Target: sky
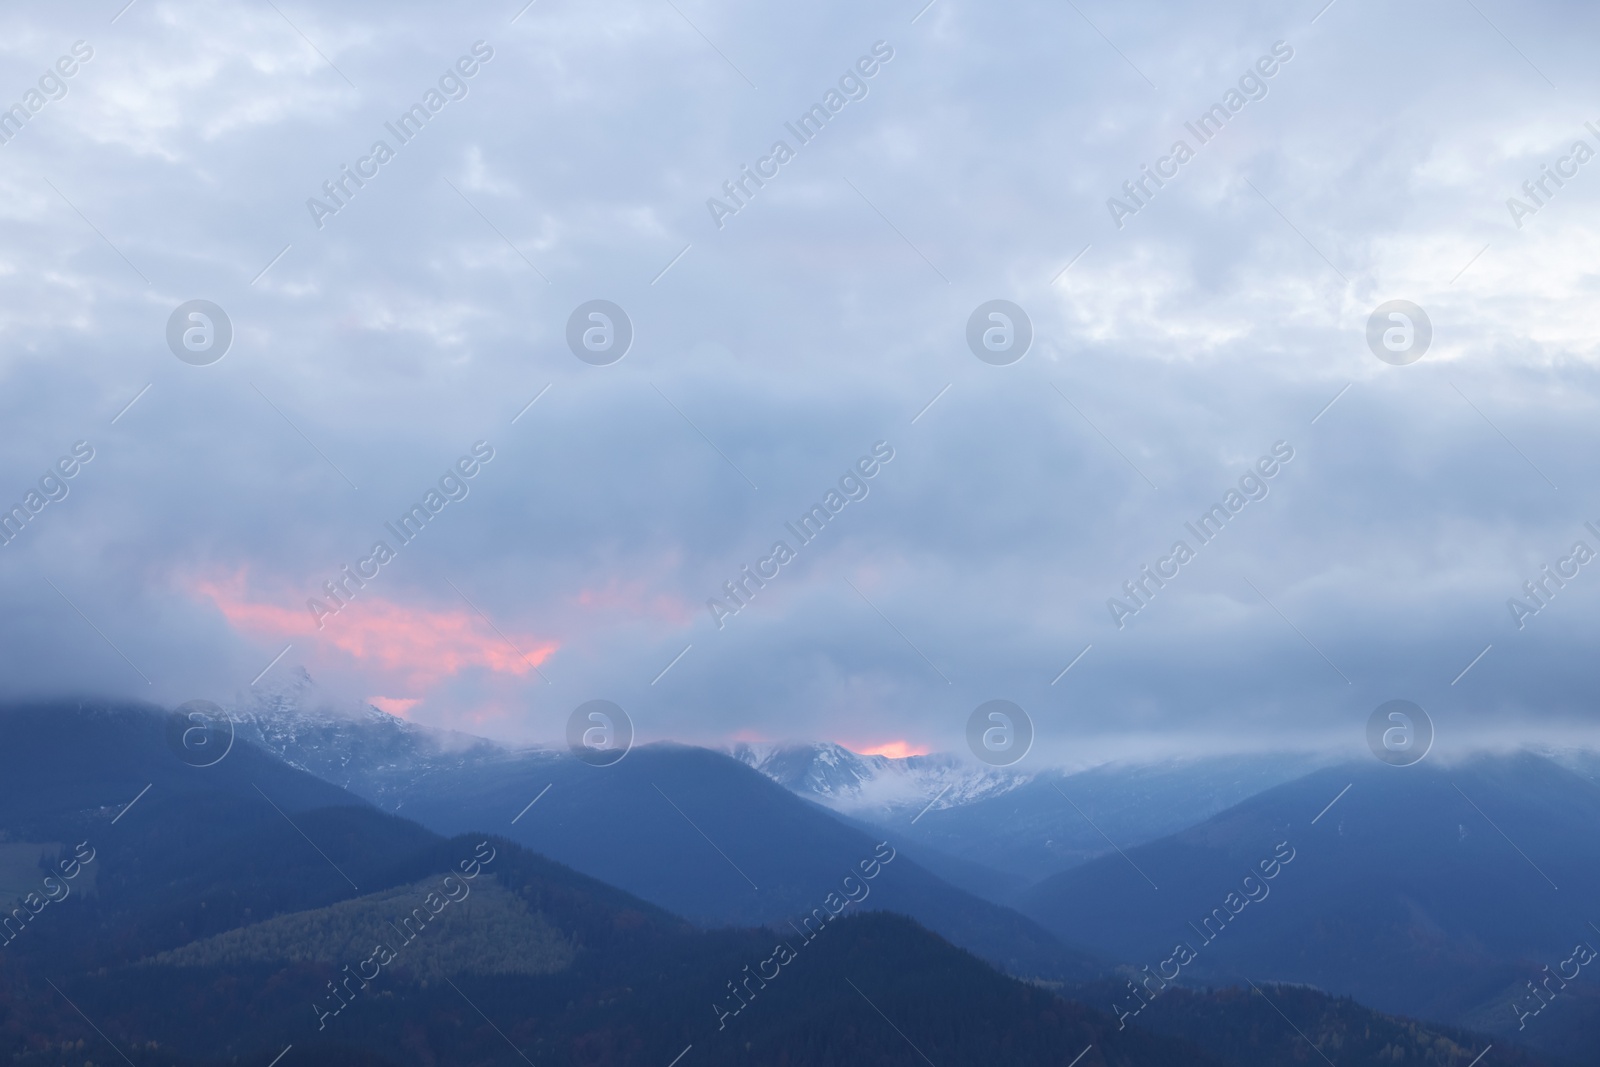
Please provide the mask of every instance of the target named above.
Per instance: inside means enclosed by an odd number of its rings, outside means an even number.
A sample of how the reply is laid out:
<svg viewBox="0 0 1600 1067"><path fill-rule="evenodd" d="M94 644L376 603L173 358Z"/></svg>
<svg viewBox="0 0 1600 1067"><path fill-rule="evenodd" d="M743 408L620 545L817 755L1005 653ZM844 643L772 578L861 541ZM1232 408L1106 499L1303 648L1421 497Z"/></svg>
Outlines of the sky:
<svg viewBox="0 0 1600 1067"><path fill-rule="evenodd" d="M1596 723L1591 647L1600 621L1600 497L1595 491L1600 99L1589 49L1600 15L1589 5L1349 0L1205 5L832 3L741 8L712 0L346 5L96 2L8 7L0 19L0 105L18 104L0 146L0 504L26 513L0 552L0 698L94 694L151 701L237 700L292 671L416 721L518 742L559 741L574 707L601 698L626 708L643 740L824 739L892 751L959 750L974 707L1006 698L1034 720L1038 757L1361 746L1374 707L1407 698L1428 710L1442 745L1587 742ZM969 318L994 299L1021 307L1033 336L1021 359L981 359L968 342ZM1375 355L1368 323L1391 300L1422 308L1432 341L1403 366ZM626 315L602 357L575 354L593 300ZM809 543L788 529L816 504L831 517ZM1188 530L1215 503L1230 517L1211 540ZM389 529L417 504L430 519L409 541Z"/></svg>

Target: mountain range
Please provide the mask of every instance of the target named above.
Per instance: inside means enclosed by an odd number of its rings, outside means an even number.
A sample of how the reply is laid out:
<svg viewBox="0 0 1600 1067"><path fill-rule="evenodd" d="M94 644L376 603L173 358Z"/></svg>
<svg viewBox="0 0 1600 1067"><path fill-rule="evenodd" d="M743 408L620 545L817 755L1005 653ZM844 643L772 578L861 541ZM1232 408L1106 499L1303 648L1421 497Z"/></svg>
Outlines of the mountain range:
<svg viewBox="0 0 1600 1067"><path fill-rule="evenodd" d="M1285 1038L1277 1033L1228 1058L1213 1055L1203 1018L1169 1022L1169 1030L1196 1029L1203 1041L1119 1023L1105 1011L1005 976L908 919L848 902L863 884L887 885L903 862L881 842L792 926L701 928L489 832L445 838L373 806L246 742L212 767L187 766L166 744L167 725L160 709L81 703L0 708L9 743L0 752L7 844L38 849L41 862L63 871L64 843L81 842L73 883L95 868L97 888L39 908L0 949L0 1053L20 1065L124 1061L134 1065L308 1064L873 1063L1058 1063L1076 1057L1083 1065L1243 1064L1274 1054ZM1442 1038L1354 1009L1358 1024L1409 1033L1407 1048L1433 1048ZM777 786L720 755L707 752L767 788ZM1466 1067L1465 1044L1461 1051L1435 1062Z"/></svg>
<svg viewBox="0 0 1600 1067"><path fill-rule="evenodd" d="M809 797L807 747L726 753L675 745L643 745L613 767L426 729L366 708L307 708L282 691L235 715L238 740L223 762L197 769L174 755L160 709L79 702L0 708L9 743L0 756L0 886L28 884L27 856L58 871L79 841L93 853L69 896L13 923L0 955L0 1050L21 1064L112 1059L107 1040L132 1063L268 1063L292 1044L297 1063L635 1063L919 1063L1197 1063L1472 1064L1492 1042L1494 1063L1595 1063L1589 969L1538 1000L1522 985L1570 959L1600 867L1581 832L1597 815L1594 782L1533 754L1413 768L1328 766L1250 791L1275 776L1246 761L992 776L940 756L909 767L867 756L852 798L846 777L827 782L836 804ZM924 858L976 868L908 832L932 819L1018 801L1041 784L1101 837L1103 848L1013 891L1014 908L956 887ZM1135 796L1223 796L1230 788L1248 796L1163 835L1164 812L1118 824L1111 815ZM890 776L950 788L937 806L884 803ZM861 772L842 756L811 745L837 774ZM1522 988L1523 1017L1507 1010Z"/></svg>
<svg viewBox="0 0 1600 1067"><path fill-rule="evenodd" d="M404 798L412 817L443 834L504 814L512 838L701 925L778 922L821 891L829 875L879 836L904 853L898 881L875 888L875 904L911 917L1010 974L1033 980L1078 985L1116 965L1157 966L1184 936L1200 951L1185 980L1229 983L1250 980L1306 984L1392 1012L1492 1033L1574 1057L1600 1021L1584 981L1568 981L1547 1008L1530 990L1584 938L1600 936L1585 905L1600 881L1600 851L1585 834L1600 816L1594 757L1579 753L1483 756L1447 767L1435 761L1408 768L1340 763L1315 755L1232 756L1066 770L993 769L948 756L866 757L830 743L738 746L722 754L680 746L644 746L614 768L592 768L551 750L506 750L404 724L378 726L409 739L414 758L395 745L359 791ZM1283 842L1297 855L1252 903L1238 884ZM1229 892L1237 890L1241 921L1216 936ZM325 721L310 733L323 748L340 728Z"/></svg>

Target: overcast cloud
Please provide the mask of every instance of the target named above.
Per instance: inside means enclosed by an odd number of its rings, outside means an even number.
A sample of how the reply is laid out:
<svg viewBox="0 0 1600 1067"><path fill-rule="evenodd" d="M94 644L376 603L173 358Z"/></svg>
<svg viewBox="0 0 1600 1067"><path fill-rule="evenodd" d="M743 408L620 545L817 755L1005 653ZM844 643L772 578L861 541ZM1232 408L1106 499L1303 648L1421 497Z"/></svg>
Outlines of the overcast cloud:
<svg viewBox="0 0 1600 1067"><path fill-rule="evenodd" d="M225 699L300 665L326 686L425 721L518 741L557 740L572 707L597 696L627 707L645 739L817 738L957 749L973 706L1003 696L1032 712L1042 754L1359 744L1373 706L1403 696L1433 712L1441 741L1585 738L1593 720L1600 564L1585 566L1519 627L1506 602L1583 540L1598 552L1596 255L1600 161L1572 159L1576 140L1600 151L1592 6L1469 0L1204 5L828 3L757 9L700 0L312 6L101 1L10 7L0 19L0 104L21 103L27 121L0 149L0 498L16 504L81 440L94 453L0 552L4 693ZM990 366L966 347L967 316L996 297L1025 308L1036 336L1020 363ZM590 366L567 348L567 316L594 298L625 308L635 335L621 362ZM1393 367L1368 350L1368 316L1394 298L1425 308L1434 338L1420 362ZM234 337L220 362L194 367L168 350L167 318L193 298L224 308ZM811 545L786 530L880 442L894 452ZM1292 454L1209 545L1185 530L1281 442ZM410 544L386 530L481 443L493 452ZM1107 603L1183 539L1196 555L1121 627ZM320 617L306 605L382 539L395 553L345 607ZM796 552L735 616L707 607L781 539ZM783 140L794 153L731 217L706 205ZM1107 206L1146 165L1179 169L1131 215ZM1244 79L1244 104L1206 144L1186 128ZM787 129L833 88L848 100L808 144ZM347 165L370 174L334 214L307 206ZM440 106L404 144L387 127L433 90ZM1530 198L1544 166L1577 172ZM1194 157L1158 165L1183 138Z"/></svg>

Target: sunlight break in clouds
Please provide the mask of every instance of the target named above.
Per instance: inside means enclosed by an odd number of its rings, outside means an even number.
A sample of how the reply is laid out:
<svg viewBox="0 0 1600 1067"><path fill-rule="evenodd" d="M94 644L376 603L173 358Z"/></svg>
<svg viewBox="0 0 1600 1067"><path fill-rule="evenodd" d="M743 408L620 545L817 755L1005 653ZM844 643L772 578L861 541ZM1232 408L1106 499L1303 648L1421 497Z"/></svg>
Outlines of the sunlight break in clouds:
<svg viewBox="0 0 1600 1067"><path fill-rule="evenodd" d="M402 698L378 696L368 697L368 702L386 713L401 718L405 718L408 711L420 702L420 698Z"/></svg>
<svg viewBox="0 0 1600 1067"><path fill-rule="evenodd" d="M927 745L914 743L904 740L895 740L861 747L845 744L845 748L850 748L861 755L871 755L883 756L893 759L901 759L913 756L927 755L931 750Z"/></svg>

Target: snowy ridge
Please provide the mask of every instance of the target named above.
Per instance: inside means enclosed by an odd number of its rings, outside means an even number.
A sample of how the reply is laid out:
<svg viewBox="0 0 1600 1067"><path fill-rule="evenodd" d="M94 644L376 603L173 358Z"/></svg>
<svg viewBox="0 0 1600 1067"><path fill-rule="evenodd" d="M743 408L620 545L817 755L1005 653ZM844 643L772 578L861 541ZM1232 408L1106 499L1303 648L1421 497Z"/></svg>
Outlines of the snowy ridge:
<svg viewBox="0 0 1600 1067"><path fill-rule="evenodd" d="M237 697L228 712L234 722L237 739L266 749L290 765L357 794L389 810L398 810L406 786L420 777L443 769L507 758L514 750L484 738L413 724L360 701L328 699L304 668L283 672L278 680Z"/></svg>
<svg viewBox="0 0 1600 1067"><path fill-rule="evenodd" d="M921 810L933 800L935 809L959 806L1012 791L1030 781L1033 776L980 766L946 753L899 758L859 754L833 742L810 743L742 743L725 750L732 756L798 795L812 799L842 813L890 813L904 809Z"/></svg>

